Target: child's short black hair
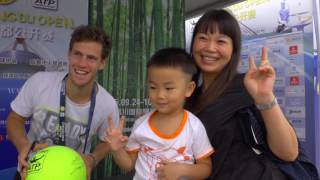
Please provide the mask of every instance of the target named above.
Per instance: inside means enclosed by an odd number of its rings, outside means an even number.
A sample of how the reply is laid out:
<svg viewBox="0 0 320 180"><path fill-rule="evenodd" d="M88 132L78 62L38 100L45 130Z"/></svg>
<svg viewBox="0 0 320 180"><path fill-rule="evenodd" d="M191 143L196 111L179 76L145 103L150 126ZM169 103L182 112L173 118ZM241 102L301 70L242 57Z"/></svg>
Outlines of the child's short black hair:
<svg viewBox="0 0 320 180"><path fill-rule="evenodd" d="M184 72L192 77L192 76L196 74L197 70L196 66L191 56L184 49L180 48L170 47L171 48L166 48L158 50L150 59L147 64L147 68L154 67L166 67L179 68Z"/></svg>

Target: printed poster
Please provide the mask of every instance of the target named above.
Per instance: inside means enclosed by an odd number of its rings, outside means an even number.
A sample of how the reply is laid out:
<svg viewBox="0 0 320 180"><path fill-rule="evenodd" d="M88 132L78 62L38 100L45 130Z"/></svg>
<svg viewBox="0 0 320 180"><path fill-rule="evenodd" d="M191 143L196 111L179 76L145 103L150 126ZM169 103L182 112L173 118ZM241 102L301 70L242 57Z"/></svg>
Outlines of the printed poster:
<svg viewBox="0 0 320 180"><path fill-rule="evenodd" d="M257 65L260 64L261 58L261 47L267 47L269 60L276 72L276 78L274 86L274 92L277 98L279 104L285 115L295 129L298 137L303 140L306 138L306 98L305 81L314 78L305 73L303 40L303 36L301 32L293 32L295 33L284 34L273 36L269 36L260 38L256 38L252 40L247 40L243 42L242 46L240 72L246 72L249 66L248 61L249 56L253 56Z"/></svg>
<svg viewBox="0 0 320 180"><path fill-rule="evenodd" d="M11 167L16 166L17 161L16 159L17 155L14 146L7 140L6 127L6 119L8 114L11 110L10 103L15 97L26 79L36 72L41 71L67 71L67 57L70 35L75 26L88 23L88 0L70 0L66 1L60 0L48 0L44 1L40 0L1 0L0 3L0 155L0 170ZM27 120L27 129L29 123ZM72 7L72 12L69 8Z"/></svg>

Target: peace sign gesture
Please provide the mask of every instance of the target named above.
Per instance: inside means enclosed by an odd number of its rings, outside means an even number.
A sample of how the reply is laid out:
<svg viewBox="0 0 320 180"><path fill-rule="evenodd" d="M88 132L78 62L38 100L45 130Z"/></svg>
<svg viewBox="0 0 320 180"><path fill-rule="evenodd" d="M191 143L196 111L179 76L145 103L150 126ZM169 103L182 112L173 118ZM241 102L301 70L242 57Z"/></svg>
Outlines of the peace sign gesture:
<svg viewBox="0 0 320 180"><path fill-rule="evenodd" d="M111 117L109 115L108 120L108 127L106 131L106 135L105 140L109 146L111 151L117 151L124 147L126 144L128 140L128 137L122 134L123 130L125 119L123 115L120 119L120 123L119 128L116 128Z"/></svg>
<svg viewBox="0 0 320 180"><path fill-rule="evenodd" d="M262 47L261 63L258 67L255 65L253 57L249 57L249 69L245 76L244 82L245 86L249 93L257 104L265 103L269 103L270 102L274 99L273 88L276 75L275 72L274 68L270 65L268 58L267 49Z"/></svg>

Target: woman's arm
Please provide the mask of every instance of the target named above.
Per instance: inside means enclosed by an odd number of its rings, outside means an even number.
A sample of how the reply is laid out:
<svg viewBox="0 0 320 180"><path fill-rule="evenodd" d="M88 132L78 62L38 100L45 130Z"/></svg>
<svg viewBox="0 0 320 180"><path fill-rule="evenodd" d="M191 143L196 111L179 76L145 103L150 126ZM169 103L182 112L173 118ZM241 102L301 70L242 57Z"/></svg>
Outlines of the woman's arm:
<svg viewBox="0 0 320 180"><path fill-rule="evenodd" d="M264 110L260 110L261 113L264 121L267 132L267 141L270 148L273 153L278 157L283 160L288 161L293 161L297 158L298 154L298 144L296 135L294 130L284 115L279 105L277 104L272 107L272 108Z"/></svg>
<svg viewBox="0 0 320 180"><path fill-rule="evenodd" d="M274 105L260 111L262 115L266 127L267 133L267 141L269 146L271 150L276 156L285 161L293 161L297 158L298 154L298 143L296 135L293 128L288 121L284 115L279 105L275 103ZM268 60L267 52L266 48L262 48L262 55L260 67L256 67L253 58L249 58L249 69L245 77L244 83L247 90L254 100L256 105L269 104L275 100L275 96L273 93L273 87L276 75L274 69L270 64Z"/></svg>

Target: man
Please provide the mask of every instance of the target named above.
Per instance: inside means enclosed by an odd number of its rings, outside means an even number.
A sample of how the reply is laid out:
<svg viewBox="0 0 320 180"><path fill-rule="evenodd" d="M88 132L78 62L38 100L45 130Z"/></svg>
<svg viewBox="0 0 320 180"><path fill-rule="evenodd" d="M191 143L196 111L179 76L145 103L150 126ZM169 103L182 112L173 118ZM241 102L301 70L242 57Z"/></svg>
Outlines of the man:
<svg viewBox="0 0 320 180"><path fill-rule="evenodd" d="M37 73L27 80L16 98L11 104L12 110L8 117L7 128L9 138L13 143L17 149L20 175L18 172L15 179L25 178L27 166L28 166L27 159L30 150L35 151L50 145L63 145L68 146L78 151L81 155L85 163L87 170L88 178L90 178L91 171L97 164L100 160L104 158L108 151L104 142L99 142L93 151L90 153L92 139L94 135L98 135L100 139L103 139L108 117L114 119L117 125L119 121L119 113L116 102L112 96L95 81L98 71L104 69L109 54L111 49L111 40L103 31L93 27L85 26L80 26L74 30L70 41L68 54L69 66L69 72L41 72ZM28 117L32 117L30 129L27 135L24 126L25 122Z"/></svg>

